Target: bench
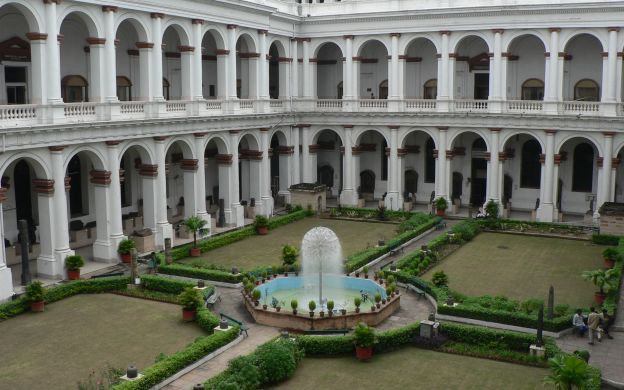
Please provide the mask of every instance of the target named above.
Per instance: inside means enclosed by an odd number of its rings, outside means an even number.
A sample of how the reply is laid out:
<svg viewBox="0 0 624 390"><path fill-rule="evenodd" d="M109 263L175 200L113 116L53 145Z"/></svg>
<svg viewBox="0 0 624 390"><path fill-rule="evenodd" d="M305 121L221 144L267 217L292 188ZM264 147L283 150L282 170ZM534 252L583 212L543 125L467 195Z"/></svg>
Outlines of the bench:
<svg viewBox="0 0 624 390"><path fill-rule="evenodd" d="M221 297L217 290L215 289L212 294L207 297L206 301L206 305L214 305L217 301L221 301Z"/></svg>
<svg viewBox="0 0 624 390"><path fill-rule="evenodd" d="M113 273L108 273L96 275L91 276L90 278L92 279L109 277L116 276L123 276L124 274L124 272L115 272Z"/></svg>
<svg viewBox="0 0 624 390"><path fill-rule="evenodd" d="M393 249L389 251L389 255L392 256L396 256L394 255L401 253L399 254L404 254L404 249L403 247L400 247Z"/></svg>
<svg viewBox="0 0 624 390"><path fill-rule="evenodd" d="M425 292L414 286L410 284L408 284L406 288L406 290L411 291L417 294L419 299L422 297L425 297Z"/></svg>
<svg viewBox="0 0 624 390"><path fill-rule="evenodd" d="M442 221L438 223L435 227L436 230L442 230L447 227L447 225L445 221Z"/></svg>
<svg viewBox="0 0 624 390"><path fill-rule="evenodd" d="M310 330L304 331L305 335L335 335L340 334L344 335L348 333L350 329L328 329L326 330Z"/></svg>
<svg viewBox="0 0 624 390"><path fill-rule="evenodd" d="M235 326L239 326L241 332L244 332L247 337L248 335L248 331L249 327L242 322L227 315L223 313L219 313L222 320L226 320Z"/></svg>

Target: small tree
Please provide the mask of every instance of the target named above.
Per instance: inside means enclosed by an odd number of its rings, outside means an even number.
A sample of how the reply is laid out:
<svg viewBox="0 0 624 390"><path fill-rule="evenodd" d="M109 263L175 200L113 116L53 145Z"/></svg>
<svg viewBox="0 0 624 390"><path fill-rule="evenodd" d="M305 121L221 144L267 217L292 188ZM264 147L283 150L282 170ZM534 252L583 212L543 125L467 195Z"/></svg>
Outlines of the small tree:
<svg viewBox="0 0 624 390"><path fill-rule="evenodd" d="M583 278L590 281L599 288L600 293L604 294L614 288L617 288L618 279L619 274L617 269L611 269L607 270L599 269L601 270L590 271L586 271L581 274Z"/></svg>
<svg viewBox="0 0 624 390"><path fill-rule="evenodd" d="M265 216L261 215L257 215L255 218L254 225L256 229L267 227L268 227L268 218Z"/></svg>
<svg viewBox="0 0 624 390"><path fill-rule="evenodd" d="M334 308L335 304L333 300L329 300L327 303L327 308L328 312L332 312Z"/></svg>
<svg viewBox="0 0 624 390"><path fill-rule="evenodd" d="M202 305L202 300L199 291L191 287L188 287L178 296L180 304L182 305L184 309L189 310L195 310Z"/></svg>
<svg viewBox="0 0 624 390"><path fill-rule="evenodd" d="M67 269L70 270L77 270L84 266L84 260L82 256L78 255L70 255L72 256L67 256L65 259L65 264Z"/></svg>
<svg viewBox="0 0 624 390"><path fill-rule="evenodd" d="M253 300L256 302L259 302L259 300L261 297L261 291L258 289L254 289L252 293Z"/></svg>
<svg viewBox="0 0 624 390"><path fill-rule="evenodd" d="M25 290L25 294L26 298L29 302L40 302L44 300L44 289L42 283L39 281L34 281L28 285Z"/></svg>
<svg viewBox="0 0 624 390"><path fill-rule="evenodd" d="M207 221L203 219L196 216L185 219L182 223L187 229L189 231L193 233L193 247L197 249L197 236L198 232L201 236L207 235L210 229L206 227Z"/></svg>
<svg viewBox="0 0 624 390"><path fill-rule="evenodd" d="M573 355L567 355L559 354L554 357L549 359L548 363L552 373L544 378L544 384L554 385L557 389L566 390L575 388L584 389L588 383L590 377L587 363L583 360Z"/></svg>
<svg viewBox="0 0 624 390"><path fill-rule="evenodd" d="M308 305L310 312L313 312L316 308L316 302L312 300L310 300Z"/></svg>
<svg viewBox="0 0 624 390"><path fill-rule="evenodd" d="M296 247L288 244L287 244L282 247L282 259L284 266L289 268L293 266L295 263L299 254L299 253Z"/></svg>
<svg viewBox="0 0 624 390"><path fill-rule="evenodd" d="M441 197L440 197L435 200L435 208L439 210L445 210L448 208L448 204L445 198Z"/></svg>
<svg viewBox="0 0 624 390"><path fill-rule="evenodd" d="M292 299L294 300L291 300L290 304L293 311L296 311L298 306L298 301L296 299Z"/></svg>
<svg viewBox="0 0 624 390"><path fill-rule="evenodd" d="M357 347L364 348L372 348L377 342L377 337L373 329L364 323L361 322L357 324L354 330L354 342Z"/></svg>
<svg viewBox="0 0 624 390"><path fill-rule="evenodd" d="M489 200L485 206L485 213L487 218L498 218L499 214L499 204L492 199L490 200Z"/></svg>
<svg viewBox="0 0 624 390"><path fill-rule="evenodd" d="M118 246L118 250L117 250L120 255L127 255L131 253L132 249L136 248L135 247L135 242L132 240L128 239L124 239L119 242Z"/></svg>
<svg viewBox="0 0 624 390"><path fill-rule="evenodd" d="M445 271L438 271L433 274L432 279L432 283L437 287L444 287L448 286L449 280L448 276L443 272Z"/></svg>

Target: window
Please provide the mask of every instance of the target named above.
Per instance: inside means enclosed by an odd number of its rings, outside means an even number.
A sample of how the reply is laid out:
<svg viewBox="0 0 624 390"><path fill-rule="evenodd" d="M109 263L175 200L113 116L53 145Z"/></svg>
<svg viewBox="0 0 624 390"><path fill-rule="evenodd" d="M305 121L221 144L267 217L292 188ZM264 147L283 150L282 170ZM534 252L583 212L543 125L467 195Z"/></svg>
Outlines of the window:
<svg viewBox="0 0 624 390"><path fill-rule="evenodd" d="M165 78L163 78L163 96L165 100L169 100L170 98L170 85L169 81Z"/></svg>
<svg viewBox="0 0 624 390"><path fill-rule="evenodd" d="M379 86L379 93L378 95L379 99L387 99L388 97L388 80L385 80L381 82Z"/></svg>
<svg viewBox="0 0 624 390"><path fill-rule="evenodd" d="M132 96L131 92L132 84L130 79L124 76L117 76L116 80L117 84L117 96L120 101L132 101Z"/></svg>
<svg viewBox="0 0 624 390"><path fill-rule="evenodd" d="M522 147L521 158L520 188L531 188L535 189L540 188L541 172L541 165L540 161L541 147L538 141L533 139L525 142Z"/></svg>
<svg viewBox="0 0 624 390"><path fill-rule="evenodd" d="M522 91L521 100L543 100L544 94L544 84L541 80L537 79L527 79L522 85Z"/></svg>
<svg viewBox="0 0 624 390"><path fill-rule="evenodd" d="M426 99L436 99L437 97L437 79L431 79L427 81L426 81L424 85L423 98Z"/></svg>
<svg viewBox="0 0 624 390"><path fill-rule="evenodd" d="M88 101L88 85L87 80L83 77L79 75L68 75L63 78L61 82L62 96L64 103L80 102L84 102Z"/></svg>
<svg viewBox="0 0 624 390"><path fill-rule="evenodd" d="M592 192L594 164L594 149L589 143L584 142L579 144L574 148L573 161L572 191L577 192Z"/></svg>
<svg viewBox="0 0 624 390"><path fill-rule="evenodd" d="M434 151L435 147L433 139L430 136L426 142L425 149L425 174L424 183L435 183L435 164Z"/></svg>
<svg viewBox="0 0 624 390"><path fill-rule="evenodd" d="M7 96L7 104L25 104L28 102L27 91L27 76L26 67L21 67L7 66L4 68L5 74L5 81Z"/></svg>
<svg viewBox="0 0 624 390"><path fill-rule="evenodd" d="M599 89L598 85L595 81L588 79L585 79L578 81L574 88L574 101L599 101Z"/></svg>

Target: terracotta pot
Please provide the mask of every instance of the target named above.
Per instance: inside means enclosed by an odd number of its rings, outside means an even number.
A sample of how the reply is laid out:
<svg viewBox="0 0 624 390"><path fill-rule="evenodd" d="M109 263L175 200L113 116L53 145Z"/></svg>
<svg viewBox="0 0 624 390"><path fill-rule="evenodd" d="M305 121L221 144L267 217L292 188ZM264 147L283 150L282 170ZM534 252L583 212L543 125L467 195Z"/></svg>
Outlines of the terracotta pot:
<svg viewBox="0 0 624 390"><path fill-rule="evenodd" d="M30 307L32 312L43 312L45 304L44 301L41 301L37 302L32 302L30 303Z"/></svg>
<svg viewBox="0 0 624 390"><path fill-rule="evenodd" d="M80 269L75 269L77 270L68 270L68 279L71 280L76 280L80 279Z"/></svg>
<svg viewBox="0 0 624 390"><path fill-rule="evenodd" d="M292 309L292 314L295 315L297 315L297 311L295 308L293 311Z"/></svg>
<svg viewBox="0 0 624 390"><path fill-rule="evenodd" d="M131 263L132 255L128 253L129 254L122 254L120 255L122 262L126 264L130 264Z"/></svg>
<svg viewBox="0 0 624 390"><path fill-rule="evenodd" d="M381 304L380 303L376 303L376 307L378 310L381 306Z"/></svg>
<svg viewBox="0 0 624 390"><path fill-rule="evenodd" d="M201 255L201 251L200 248L194 248L194 247L190 249L190 253L191 257L199 257Z"/></svg>
<svg viewBox="0 0 624 390"><path fill-rule="evenodd" d="M382 299L381 303L382 301L382 304L386 304L387 300L386 302L386 299Z"/></svg>
<svg viewBox="0 0 624 390"><path fill-rule="evenodd" d="M263 304L263 309L266 310L267 310L267 305L265 304Z"/></svg>
<svg viewBox="0 0 624 390"><path fill-rule="evenodd" d="M183 308L182 312L183 316L183 320L186 322L190 322L195 320L196 315L196 311L195 309L191 310L185 309Z"/></svg>
<svg viewBox="0 0 624 390"><path fill-rule="evenodd" d="M314 312L312 311L310 311L309 314L311 318L314 317Z"/></svg>
<svg viewBox="0 0 624 390"><path fill-rule="evenodd" d="M606 295L605 293L601 292L595 292L595 300L598 305L602 305L605 299Z"/></svg>
<svg viewBox="0 0 624 390"><path fill-rule="evenodd" d="M260 235L267 235L269 230L267 225L263 227L258 227L257 229L257 233Z"/></svg>
<svg viewBox="0 0 624 390"><path fill-rule="evenodd" d="M279 307L276 307L276 312L280 312L281 308L282 307L277 306Z"/></svg>
<svg viewBox="0 0 624 390"><path fill-rule="evenodd" d="M360 308L358 307L356 307L355 310L356 313L359 313L360 312Z"/></svg>
<svg viewBox="0 0 624 390"><path fill-rule="evenodd" d="M256 286L260 285L260 281L257 281L255 282Z"/></svg>
<svg viewBox="0 0 624 390"><path fill-rule="evenodd" d="M445 209L436 209L436 215L439 216L444 216L445 214Z"/></svg>
<svg viewBox="0 0 624 390"><path fill-rule="evenodd" d="M320 317L324 317L325 316L325 312L323 311L320 312Z"/></svg>
<svg viewBox="0 0 624 390"><path fill-rule="evenodd" d="M254 301L254 306L258 306L259 305L259 301Z"/></svg>
<svg viewBox="0 0 624 390"><path fill-rule="evenodd" d="M346 315L347 312L346 309L341 309L341 313L342 315Z"/></svg>
<svg viewBox="0 0 624 390"><path fill-rule="evenodd" d="M365 348L357 346L356 347L356 356L358 360L363 361L367 361L371 359L372 358L373 350L372 348Z"/></svg>
<svg viewBox="0 0 624 390"><path fill-rule="evenodd" d="M376 308L373 304L371 307L371 312L374 312Z"/></svg>
<svg viewBox="0 0 624 390"><path fill-rule="evenodd" d="M368 276L370 275L366 274L363 276L367 279L370 277Z"/></svg>
<svg viewBox="0 0 624 390"><path fill-rule="evenodd" d="M356 278L359 278L360 274L359 272L356 272L355 275Z"/></svg>
<svg viewBox="0 0 624 390"><path fill-rule="evenodd" d="M606 259L605 257L604 262L604 266L606 269L610 269L614 267L615 263L615 260L611 259Z"/></svg>
<svg viewBox="0 0 624 390"><path fill-rule="evenodd" d="M329 317L333 317L333 311L329 311L328 314Z"/></svg>
<svg viewBox="0 0 624 390"><path fill-rule="evenodd" d="M288 273L286 272L284 272L284 277L288 277Z"/></svg>
<svg viewBox="0 0 624 390"><path fill-rule="evenodd" d="M265 283L266 282L266 278L262 278L262 283Z"/></svg>

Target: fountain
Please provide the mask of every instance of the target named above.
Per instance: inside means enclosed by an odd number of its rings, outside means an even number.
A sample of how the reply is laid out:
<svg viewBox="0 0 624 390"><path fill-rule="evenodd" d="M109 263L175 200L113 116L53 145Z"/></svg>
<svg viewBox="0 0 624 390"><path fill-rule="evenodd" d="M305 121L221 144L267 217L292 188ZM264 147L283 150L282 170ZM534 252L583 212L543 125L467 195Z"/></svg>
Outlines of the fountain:
<svg viewBox="0 0 624 390"><path fill-rule="evenodd" d="M399 309L399 297L388 297L384 287L371 279L344 276L342 251L339 239L333 231L325 227L315 227L304 235L301 246L302 276L279 277L256 287L261 293L260 301L267 306L266 310L255 307L250 299L245 299L245 304L258 323L301 330L349 328L361 321L374 326ZM304 315L308 312L308 301L316 301L316 311L324 314L327 310L327 301L334 300L334 310L325 317L314 317L306 318L286 310L292 300L297 300L300 312ZM369 310L374 303L374 297L378 292L388 303L375 310ZM362 302L361 312L355 308L354 300L358 296ZM284 309L277 312L277 306Z"/></svg>

